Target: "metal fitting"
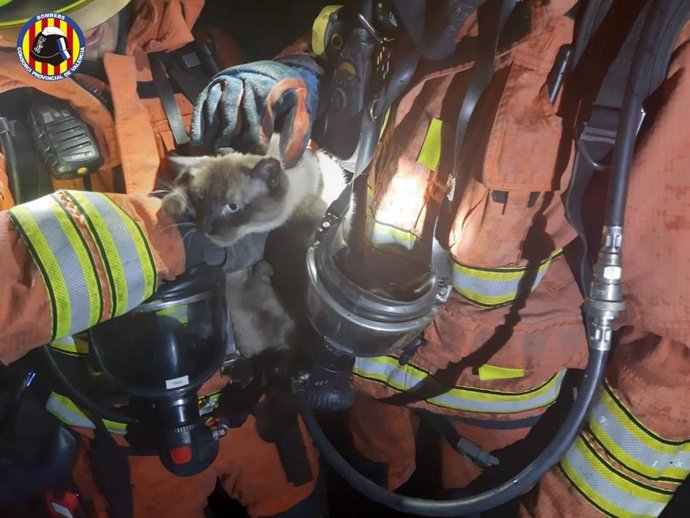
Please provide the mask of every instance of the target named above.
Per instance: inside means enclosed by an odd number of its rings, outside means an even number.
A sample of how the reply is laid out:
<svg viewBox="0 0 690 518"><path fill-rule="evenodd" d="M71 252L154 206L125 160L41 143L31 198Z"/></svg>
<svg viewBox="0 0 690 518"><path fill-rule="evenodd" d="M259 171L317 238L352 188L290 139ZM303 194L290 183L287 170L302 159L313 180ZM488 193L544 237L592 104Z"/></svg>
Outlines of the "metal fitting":
<svg viewBox="0 0 690 518"><path fill-rule="evenodd" d="M593 275L589 293L585 302L585 313L589 317L587 329L590 348L597 350L606 351L611 349L613 329L613 322L621 313L625 307L622 295L621 283L622 273L622 249L623 227L603 227L602 242L597 261L593 269Z"/></svg>

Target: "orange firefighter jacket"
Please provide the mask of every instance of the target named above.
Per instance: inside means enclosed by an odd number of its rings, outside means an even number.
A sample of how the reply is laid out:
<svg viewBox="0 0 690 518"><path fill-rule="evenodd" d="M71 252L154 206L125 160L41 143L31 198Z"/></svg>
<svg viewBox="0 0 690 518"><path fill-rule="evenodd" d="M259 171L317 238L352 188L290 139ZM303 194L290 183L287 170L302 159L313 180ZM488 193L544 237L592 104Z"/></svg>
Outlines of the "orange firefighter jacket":
<svg viewBox="0 0 690 518"><path fill-rule="evenodd" d="M81 76L98 88L109 88L113 101L114 115L99 100L71 79L49 82L34 78L23 69L12 49L0 50L0 93L16 88L30 87L68 101L81 117L94 130L105 163L93 177L92 183L94 191L113 192L113 168L121 165L127 195L111 195L112 199L139 224L152 246L152 252L160 281L172 279L184 270L184 253L178 232L167 217L159 211L160 201L146 195L154 189L161 158L174 149L174 141L160 102L156 99L141 100L137 94L137 81L151 81L147 52L172 51L194 40L191 31L203 7L203 0L136 0L133 6L135 12L126 43L126 55L106 54L103 59L109 86L87 76ZM6 364L15 360L32 348L46 342L50 335L51 318L44 284L21 238L5 211L0 216L0 255L3 259L3 266L0 270L0 285L7 296L0 301L0 360ZM14 206L4 169L4 160L0 160L0 209L6 210ZM190 122L192 105L183 95L177 93L176 98L186 124ZM83 189L81 180L54 181L55 189ZM14 42L0 41L1 46L14 47ZM102 279L107 294L107 282Z"/></svg>
<svg viewBox="0 0 690 518"><path fill-rule="evenodd" d="M119 313L114 304L112 278L96 245L100 232L110 233L116 249L133 243L141 260L128 268L124 275L138 274L145 286L137 301L129 297L127 307L145 300L160 282L175 279L185 268L185 254L180 235L173 221L160 210L161 200L148 195L157 180L161 159L176 147L159 99L139 99L136 82L152 80L146 53L172 51L193 40L191 30L203 6L203 0L134 0L134 20L127 37L126 55L108 54L103 58L109 85L87 76L81 76L98 88L109 88L114 108L114 116L97 99L70 79L54 82L40 81L23 70L12 49L0 50L0 93L19 87L31 87L67 101L93 129L105 162L91 180L94 191L113 193L113 168L122 167L126 194L84 193L81 181L54 181L55 195L43 197L31 209L49 209L47 221L57 212L63 222L71 220L83 240L83 253L93 258L93 269L83 268L102 297L94 301L90 290L85 290L81 301L71 297L72 306L88 304L89 311L78 311L54 294L50 265L45 259L39 267L16 223L20 221L23 232L32 231L31 220L21 208L32 203L14 207L2 159L0 164L0 363L11 363L38 346L71 334L70 325L89 314L88 327ZM270 516L286 511L312 493L315 481L297 487L287 480L276 445L261 440L252 415L242 427L230 430L216 462L192 481L169 474L156 458L130 457L135 516L143 518L162 516L194 516L203 514L207 496L214 490L218 479L229 494L243 503L251 516ZM96 516L106 516L107 503L94 483L86 453L82 451L73 473L83 503L89 502ZM220 59L223 67L239 63L239 54L230 37L210 31L215 41L225 45ZM199 391L209 402L227 382L218 372ZM188 129L193 106L180 93L175 97ZM312 471L317 471L317 454L300 423ZM127 228L112 226L107 211ZM86 227L87 218L95 223L93 231ZM90 431L81 427L80 432L88 437ZM14 42L0 42L3 46L12 47ZM46 226L35 233L45 235Z"/></svg>
<svg viewBox="0 0 690 518"><path fill-rule="evenodd" d="M576 235L564 216L564 197L572 167L559 154L563 125L559 98L553 106L547 98L547 77L562 46L573 41L573 21L564 14L575 4L573 0L530 1L532 31L498 56L493 80L478 106L455 173L463 186L448 236L453 265L453 293L424 334L427 341L405 365L395 355L355 360L355 381L359 394L350 420L354 446L370 460L386 464L389 487L401 486L415 469L415 438L418 421L409 406L448 416L460 434L491 452L525 437L536 418L552 405L559 393L566 368L583 368L588 354L581 312L582 299L567 260ZM690 134L686 124L689 101L687 28L678 43L666 81L660 90L662 105L651 129L639 143L630 187L623 255L623 274L627 311L620 323L629 326L613 356L604 390L596 403L588 426L557 470L551 473L523 510L535 516L600 516L602 511L618 516L621 501L646 515L663 507L690 469L686 456L690 443L687 348L690 343L690 261L687 248L690 238L687 164L690 160ZM472 63L460 63L422 77L401 99L391 114L369 176L367 233L372 244L381 248L410 250L422 231L425 212L442 202L447 186L455 123ZM464 487L482 471L443 443L442 476L447 487ZM470 22L462 35L473 36L477 27Z"/></svg>

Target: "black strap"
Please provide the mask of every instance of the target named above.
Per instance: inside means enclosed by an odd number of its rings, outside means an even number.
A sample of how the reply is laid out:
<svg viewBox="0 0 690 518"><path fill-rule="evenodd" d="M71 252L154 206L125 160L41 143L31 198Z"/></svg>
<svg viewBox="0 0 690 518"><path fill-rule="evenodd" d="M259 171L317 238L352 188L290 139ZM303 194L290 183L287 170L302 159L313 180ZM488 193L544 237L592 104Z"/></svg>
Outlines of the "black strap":
<svg viewBox="0 0 690 518"><path fill-rule="evenodd" d="M96 425L94 436L88 451L91 470L98 487L108 504L107 513L109 518L131 518L133 514L133 497L131 483L131 475L129 462L125 450L118 445L101 420L91 418Z"/></svg>
<svg viewBox="0 0 690 518"><path fill-rule="evenodd" d="M288 482L296 486L305 484L313 480L314 476L308 459L307 452L295 415L294 421L279 437L276 444L278 451Z"/></svg>
<svg viewBox="0 0 690 518"><path fill-rule="evenodd" d="M597 32L604 20L611 7L613 0L589 0L586 4L584 13L578 26L577 33L575 38L572 65L573 69L578 65L586 48L589 43L591 36Z"/></svg>
<svg viewBox="0 0 690 518"><path fill-rule="evenodd" d="M473 114L481 97L493 78L495 61L498 52L500 35L510 15L518 2L514 0L489 0L478 11L479 36L478 49L478 54L468 82L467 88L456 120L455 137L453 149L452 164L449 174L452 191L444 199L437 216L429 211L425 223L425 227L436 225L436 238L444 248L448 248L447 238L449 234L448 227L451 223L454 206L460 195L460 183L457 178L457 167L459 155Z"/></svg>
<svg viewBox="0 0 690 518"><path fill-rule="evenodd" d="M174 52L162 54L160 56L166 66L169 75L172 81L176 84L191 103L195 102L199 95L210 79L210 77L204 70L200 59L195 50L190 44Z"/></svg>
<svg viewBox="0 0 690 518"><path fill-rule="evenodd" d="M423 410L418 410L416 413L422 418L428 421L455 451L469 459L478 466L482 468L488 468L500 464L499 459L480 447L480 446L460 435L447 417Z"/></svg>
<svg viewBox="0 0 690 518"><path fill-rule="evenodd" d="M615 145L625 89L634 54L652 0L618 0L611 5L611 0L595 0L586 9L581 30L577 34L576 49L582 46L581 59L572 76L571 93L582 84L594 85L588 92L571 95L564 102L580 106L578 115L576 149L572 174L565 201L566 216L571 225L577 232L583 246L583 254L579 273L580 288L583 294L587 293L591 281L593 258L590 254L589 238L586 233L583 212L585 192L596 171L606 170L604 163ZM690 13L690 0L674 0L677 5L668 21L665 37L658 44L655 65L649 74L649 81L644 97L648 97L664 80L673 46ZM589 30L597 30L596 34L590 34ZM608 12L602 14L602 10L610 8Z"/></svg>
<svg viewBox="0 0 690 518"><path fill-rule="evenodd" d="M152 78L172 132L177 147L188 144L189 140L185 126L179 107L176 102L173 90L166 76L166 72L160 54L150 54L149 57L151 65Z"/></svg>

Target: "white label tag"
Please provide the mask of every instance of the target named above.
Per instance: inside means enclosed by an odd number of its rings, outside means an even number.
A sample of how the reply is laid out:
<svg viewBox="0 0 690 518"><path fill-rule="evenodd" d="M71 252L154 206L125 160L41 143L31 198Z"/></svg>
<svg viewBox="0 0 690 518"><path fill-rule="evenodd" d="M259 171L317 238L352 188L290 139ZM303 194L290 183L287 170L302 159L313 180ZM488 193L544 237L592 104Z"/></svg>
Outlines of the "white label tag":
<svg viewBox="0 0 690 518"><path fill-rule="evenodd" d="M189 384L189 379L187 375L172 379L166 380L166 389L173 389L185 386Z"/></svg>

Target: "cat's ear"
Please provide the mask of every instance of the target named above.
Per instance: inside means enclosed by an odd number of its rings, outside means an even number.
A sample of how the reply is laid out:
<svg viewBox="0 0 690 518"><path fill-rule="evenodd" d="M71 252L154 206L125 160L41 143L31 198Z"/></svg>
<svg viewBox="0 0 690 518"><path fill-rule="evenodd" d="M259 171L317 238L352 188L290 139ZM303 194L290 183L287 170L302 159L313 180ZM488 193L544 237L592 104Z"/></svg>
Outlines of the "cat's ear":
<svg viewBox="0 0 690 518"><path fill-rule="evenodd" d="M209 157L203 156L190 156L168 155L167 159L172 169L176 183L183 185L189 182L193 176L197 173L200 167Z"/></svg>
<svg viewBox="0 0 690 518"><path fill-rule="evenodd" d="M263 180L269 188L274 188L278 186L280 180L281 166L279 161L274 158L264 158L258 162L251 172L251 176Z"/></svg>

